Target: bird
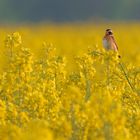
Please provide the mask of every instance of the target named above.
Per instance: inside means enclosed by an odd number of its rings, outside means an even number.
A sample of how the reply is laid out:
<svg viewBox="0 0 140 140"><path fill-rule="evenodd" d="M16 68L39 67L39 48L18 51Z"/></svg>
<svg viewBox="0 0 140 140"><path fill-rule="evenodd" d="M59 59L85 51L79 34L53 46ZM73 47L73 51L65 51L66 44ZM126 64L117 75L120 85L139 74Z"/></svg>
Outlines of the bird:
<svg viewBox="0 0 140 140"><path fill-rule="evenodd" d="M114 32L110 29L106 29L105 34L105 36L103 38L103 45L104 47L107 51L112 50L118 53L118 47L115 40L113 33ZM119 58L122 58L120 57L122 56L118 55Z"/></svg>
<svg viewBox="0 0 140 140"><path fill-rule="evenodd" d="M106 29L105 36L104 34L103 41L103 45L104 47L107 51L112 50L118 53L118 47L114 38L113 31L110 29ZM136 91L134 86L132 85L131 80L130 82L128 75L127 77L127 72L126 72L122 62L121 61L118 63L127 81L129 85L132 90L132 91ZM108 76L109 74L109 64L107 68L108 70ZM119 58L122 58L120 57L122 56L118 55Z"/></svg>

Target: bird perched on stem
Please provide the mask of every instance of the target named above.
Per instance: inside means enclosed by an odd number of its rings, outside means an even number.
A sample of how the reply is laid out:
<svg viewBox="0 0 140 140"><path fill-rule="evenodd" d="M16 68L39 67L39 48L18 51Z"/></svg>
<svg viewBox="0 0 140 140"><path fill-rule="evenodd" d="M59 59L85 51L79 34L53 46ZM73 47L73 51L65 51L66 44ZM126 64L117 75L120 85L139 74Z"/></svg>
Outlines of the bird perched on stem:
<svg viewBox="0 0 140 140"><path fill-rule="evenodd" d="M103 45L106 50L112 50L118 53L118 47L115 41L112 30L111 29L107 29L105 33L105 35L103 39ZM119 65L128 83L132 90L133 91L135 91L135 89L130 80L129 79L129 78L126 72L122 63L120 62L119 61ZM107 70L108 68L108 76L109 74L109 64ZM118 55L119 58L122 58L120 57L122 56Z"/></svg>
<svg viewBox="0 0 140 140"><path fill-rule="evenodd" d="M106 50L115 50L113 51L118 52L118 47L114 38L113 33L111 29L107 29L105 33L105 35L103 39L103 45ZM122 56L118 55L119 58Z"/></svg>

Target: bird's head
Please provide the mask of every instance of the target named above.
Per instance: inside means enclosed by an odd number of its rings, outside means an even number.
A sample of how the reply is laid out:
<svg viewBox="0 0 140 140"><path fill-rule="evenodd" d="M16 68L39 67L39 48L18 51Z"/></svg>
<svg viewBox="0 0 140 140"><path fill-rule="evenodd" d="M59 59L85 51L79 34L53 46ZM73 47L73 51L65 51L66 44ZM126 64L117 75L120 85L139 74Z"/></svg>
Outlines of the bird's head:
<svg viewBox="0 0 140 140"><path fill-rule="evenodd" d="M113 35L113 33L111 29L106 29L106 35Z"/></svg>

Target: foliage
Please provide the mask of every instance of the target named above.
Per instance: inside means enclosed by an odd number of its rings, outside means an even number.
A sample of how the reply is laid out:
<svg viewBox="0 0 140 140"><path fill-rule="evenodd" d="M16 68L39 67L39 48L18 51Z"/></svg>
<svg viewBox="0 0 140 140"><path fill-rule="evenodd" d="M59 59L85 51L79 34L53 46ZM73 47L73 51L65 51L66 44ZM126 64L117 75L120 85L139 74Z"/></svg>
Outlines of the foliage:
<svg viewBox="0 0 140 140"><path fill-rule="evenodd" d="M102 140L104 139L109 140L115 139L116 140L130 140L132 139L137 140L140 136L140 97L139 88L140 72L138 67L127 65L124 68L129 79L135 90L132 90L119 64L123 65L122 60L118 58L118 54L112 51L106 52L98 47L89 47L88 51L75 57L74 58L76 68L72 68L70 72L67 68L66 58L57 54L55 47L51 44L44 42L39 56L35 57L30 49L25 47L22 42L20 34L16 32L6 37L5 42L4 49L6 52L7 63L5 66L8 68L1 73L0 78L0 139L7 140L7 139L14 140L18 139L25 140L30 140L34 139L43 140L70 140L95 140L93 139Z"/></svg>

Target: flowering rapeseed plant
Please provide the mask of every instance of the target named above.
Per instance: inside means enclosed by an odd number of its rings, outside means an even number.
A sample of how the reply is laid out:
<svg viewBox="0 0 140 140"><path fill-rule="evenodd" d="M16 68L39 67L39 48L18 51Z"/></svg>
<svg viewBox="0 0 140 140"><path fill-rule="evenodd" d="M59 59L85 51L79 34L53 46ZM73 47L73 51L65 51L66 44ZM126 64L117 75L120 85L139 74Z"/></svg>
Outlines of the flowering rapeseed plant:
<svg viewBox="0 0 140 140"><path fill-rule="evenodd" d="M130 65L126 64L125 67L129 79L134 86L136 90L134 91L131 90L127 80L119 65L120 61L116 53L110 51L106 52L96 45L96 47L90 47L87 52L79 54L74 58L75 64L74 68L69 69L66 59L63 55L58 55L57 51L53 45L46 42L43 43L41 51L39 53L38 57L33 54L32 48L26 48L19 33L14 33L7 36L5 40L4 50L7 51L6 56L8 61L0 75L0 139L5 140L9 139L14 140L30 140L34 139L43 140L70 140L68 139L77 140L88 140L101 139L130 140L132 139L137 140L140 136L140 101L139 88L140 72L138 67L134 65ZM106 66L109 62L109 68Z"/></svg>

